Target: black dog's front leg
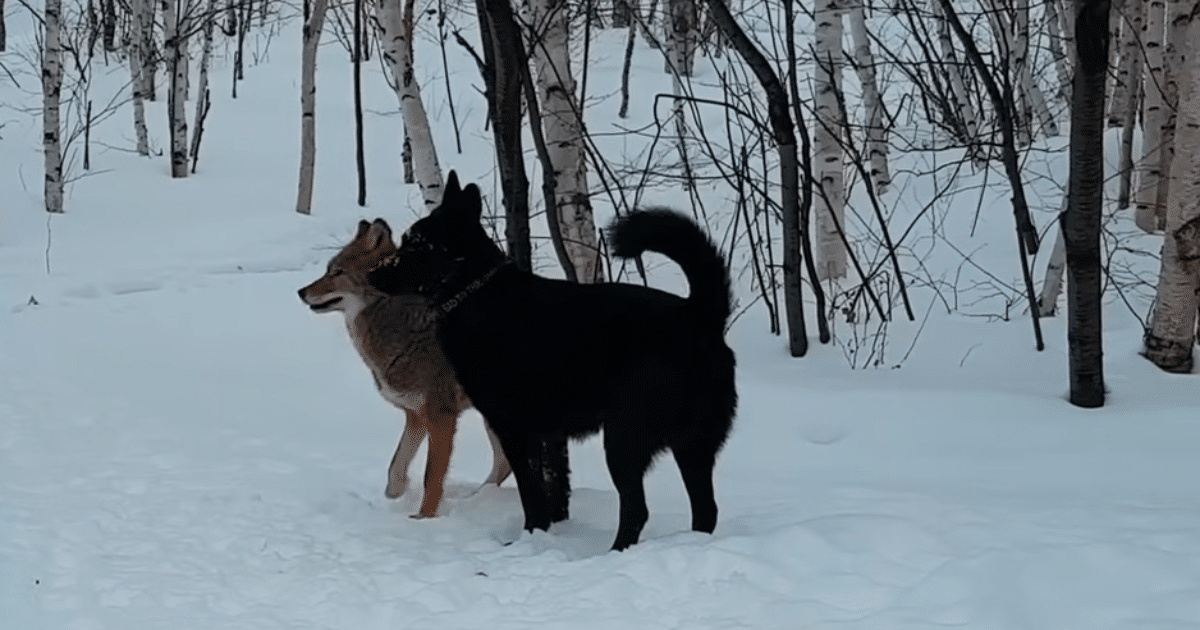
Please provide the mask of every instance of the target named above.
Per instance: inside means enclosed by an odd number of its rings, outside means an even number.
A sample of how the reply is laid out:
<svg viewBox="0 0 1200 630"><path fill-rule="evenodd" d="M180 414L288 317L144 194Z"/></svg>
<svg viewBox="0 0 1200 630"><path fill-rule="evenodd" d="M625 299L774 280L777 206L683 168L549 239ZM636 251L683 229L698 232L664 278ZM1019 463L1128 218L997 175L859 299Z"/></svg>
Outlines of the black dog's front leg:
<svg viewBox="0 0 1200 630"><path fill-rule="evenodd" d="M514 473L525 516L524 529L531 532L535 529L548 530L552 520L543 477L541 441L526 433L512 430L497 421L492 426L500 440Z"/></svg>

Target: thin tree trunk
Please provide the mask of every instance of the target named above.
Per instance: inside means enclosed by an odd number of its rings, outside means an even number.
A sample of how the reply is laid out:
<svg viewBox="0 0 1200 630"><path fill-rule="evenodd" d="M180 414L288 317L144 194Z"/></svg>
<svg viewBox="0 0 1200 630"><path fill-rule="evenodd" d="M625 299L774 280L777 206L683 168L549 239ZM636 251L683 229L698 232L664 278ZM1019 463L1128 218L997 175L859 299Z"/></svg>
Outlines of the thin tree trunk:
<svg viewBox="0 0 1200 630"><path fill-rule="evenodd" d="M621 77L621 102L618 114L620 118L627 118L629 99L629 77L637 27L634 23L628 27L629 31L627 38Z"/></svg>
<svg viewBox="0 0 1200 630"><path fill-rule="evenodd" d="M155 17L159 11L159 0L145 0L145 7L140 33L133 35L141 39L140 50L143 66L141 76L143 83L141 91L144 98L155 102L157 98L156 81L158 63L160 58L154 35Z"/></svg>
<svg viewBox="0 0 1200 630"><path fill-rule="evenodd" d="M563 264L567 277L583 283L593 283L602 279L600 255L589 194L580 110L575 98L576 88L570 65L568 28L569 4L563 0L535 0L532 4L533 22L536 26L532 51L545 138L556 185L555 193L559 227L567 260Z"/></svg>
<svg viewBox="0 0 1200 630"><path fill-rule="evenodd" d="M1164 207L1168 204L1172 164L1175 153L1175 137L1179 97L1178 79L1186 60L1183 55L1186 45L1186 32L1190 15L1191 3L1186 0L1168 0L1163 80L1164 108L1165 114L1161 131L1160 170L1161 176L1159 180L1158 201Z"/></svg>
<svg viewBox="0 0 1200 630"><path fill-rule="evenodd" d="M1066 242L1068 273L1068 336L1071 404L1083 407L1099 407L1104 405L1101 248L1100 234L1103 205L1105 109L1104 103L1108 62L1110 0L1076 0L1076 40L1078 51L1073 94L1070 146L1069 207L1063 218L1062 230Z"/></svg>
<svg viewBox="0 0 1200 630"><path fill-rule="evenodd" d="M676 76L690 77L693 73L694 59L699 36L695 0L668 0L668 50L665 71Z"/></svg>
<svg viewBox="0 0 1200 630"><path fill-rule="evenodd" d="M168 92L168 119L170 134L171 173L173 178L183 178L188 176L188 150L187 141L188 127L185 109L186 101L186 84L188 71L187 48L188 16L190 0L168 0L164 12L164 50L167 54L170 77Z"/></svg>
<svg viewBox="0 0 1200 630"><path fill-rule="evenodd" d="M60 115L60 102L62 78L62 66L61 25L62 11L61 0L46 0L44 12L45 34L42 72L43 92L43 140L45 176L44 181L44 198L46 211L53 213L63 213L63 172Z"/></svg>
<svg viewBox="0 0 1200 630"><path fill-rule="evenodd" d="M206 117L210 105L208 81L208 72L213 44L214 23L216 18L215 0L208 0L205 12L203 16L204 21L203 32L203 45L199 71L199 82L197 88L193 136L191 146L191 153L193 157L192 168L194 172L198 157L202 134L203 122Z"/></svg>
<svg viewBox="0 0 1200 630"><path fill-rule="evenodd" d="M883 119L884 109L876 78L874 57L871 51L865 16L865 12L862 0L856 0L849 12L849 19L854 48L854 61L862 89L863 106L866 111L865 121L866 137L865 147L871 163L870 174L877 194L882 195L886 192L891 180L888 164L888 141Z"/></svg>
<svg viewBox="0 0 1200 630"><path fill-rule="evenodd" d="M1178 73L1179 101L1175 142L1178 147L1172 169L1162 256L1162 263L1153 318L1145 339L1144 355L1164 371L1186 373L1193 369L1193 350L1196 340L1197 314L1200 303L1200 203L1196 203L1200 196L1200 2L1189 0L1191 11L1180 17L1188 24L1183 53L1186 62Z"/></svg>
<svg viewBox="0 0 1200 630"><path fill-rule="evenodd" d="M1057 306L1057 301L1061 293L1066 262L1066 246L1061 223L1055 231L1055 238L1045 274L1041 293L1038 302L1038 317L1051 317L1055 315ZM1060 215L1065 215L1070 203L1070 194L1063 194L1063 208Z"/></svg>
<svg viewBox="0 0 1200 630"><path fill-rule="evenodd" d="M969 145L976 158L980 158L978 145L979 135L979 120L964 79L965 69L958 59L954 48L949 24L943 14L941 4L935 1L931 3L932 12L937 22L937 35L942 57L941 61L946 73L955 105L963 122L963 132L964 136L961 140Z"/></svg>
<svg viewBox="0 0 1200 630"><path fill-rule="evenodd" d="M781 207L784 236L784 280L785 310L788 323L789 351L793 357L805 356L807 349L807 338L803 314L803 303L801 293L800 268L802 263L800 241L798 160L793 122L789 113L787 93L768 60L754 45L746 34L736 23L728 7L720 0L706 0L710 14L726 39L756 75L766 92L772 132L779 151L780 165Z"/></svg>
<svg viewBox="0 0 1200 630"><path fill-rule="evenodd" d="M1135 222L1143 231L1152 232L1162 229L1165 218L1165 205L1160 205L1159 192L1159 180L1162 175L1161 164L1162 128L1165 117L1165 100L1163 90L1163 51L1165 6L1162 0L1150 0L1147 9L1146 29L1143 33L1143 43L1146 64L1144 89L1143 136L1143 150L1138 166L1138 185L1135 194Z"/></svg>
<svg viewBox="0 0 1200 630"><path fill-rule="evenodd" d="M149 156L148 134L145 117L144 97L143 90L145 83L143 76L145 66L142 34L148 10L148 4L153 0L131 0L132 30L128 47L129 62L131 74L131 82L130 86L133 109L137 151L140 155Z"/></svg>
<svg viewBox="0 0 1200 630"><path fill-rule="evenodd" d="M1122 126L1127 118L1130 93L1140 90L1140 74L1142 55L1140 43L1142 20L1144 9L1140 0L1133 7L1125 8L1123 0L1117 0L1112 3L1110 20L1113 25L1110 32L1115 38L1119 31L1119 39L1110 40L1114 54L1118 56L1116 66L1111 78L1107 106L1109 127Z"/></svg>
<svg viewBox="0 0 1200 630"><path fill-rule="evenodd" d="M820 193L816 197L817 270L819 281L844 277L847 271L846 243L839 228L846 225L844 205L844 152L840 137L844 127L841 103L841 75L843 66L842 29L842 13L837 0L818 0L815 12L815 31L816 77L814 82L816 122L814 137L815 177Z"/></svg>
<svg viewBox="0 0 1200 630"><path fill-rule="evenodd" d="M112 52L116 50L116 43L115 39L117 23L116 4L115 0L103 0L102 5L102 39L105 52ZM0 12L2 12L2 6L0 6Z"/></svg>
<svg viewBox="0 0 1200 630"><path fill-rule="evenodd" d="M1015 62L1018 80L1021 86L1025 114L1028 118L1030 135L1034 137L1036 130L1033 124L1035 117L1040 124L1040 129L1047 137L1055 137L1059 135L1058 125L1037 82L1033 80L1029 51L1029 0L1016 0L1016 5L1014 25L1017 56Z"/></svg>
<svg viewBox="0 0 1200 630"><path fill-rule="evenodd" d="M403 6L400 0L375 0L376 24L383 57L393 77L406 132L411 145L415 178L421 190L426 211L430 211L442 202L443 178L427 115L418 83L415 77L412 45L413 3L409 0Z"/></svg>
<svg viewBox="0 0 1200 630"><path fill-rule="evenodd" d="M0 0L0 52L5 52L7 49L6 28L5 11L5 0Z"/></svg>
<svg viewBox="0 0 1200 630"><path fill-rule="evenodd" d="M301 81L301 148L298 196L296 210L302 214L311 214L316 146L315 119L316 97L315 75L318 48L327 8L327 0L314 0L311 14L303 28L302 72Z"/></svg>
<svg viewBox="0 0 1200 630"><path fill-rule="evenodd" d="M505 229L509 256L520 269L532 270L532 254L529 223L528 181L524 165L521 136L522 124L521 106L522 98L520 65L527 63L523 42L508 0L476 0L481 24L481 34L489 79L490 106L497 156L503 191L506 214Z"/></svg>
<svg viewBox="0 0 1200 630"><path fill-rule="evenodd" d="M360 207L366 206L366 177L364 143L364 127L362 101L361 76L362 54L362 15L363 11L362 0L355 0L353 4L354 15L353 20L353 90L355 129L356 161L357 179L357 202Z"/></svg>

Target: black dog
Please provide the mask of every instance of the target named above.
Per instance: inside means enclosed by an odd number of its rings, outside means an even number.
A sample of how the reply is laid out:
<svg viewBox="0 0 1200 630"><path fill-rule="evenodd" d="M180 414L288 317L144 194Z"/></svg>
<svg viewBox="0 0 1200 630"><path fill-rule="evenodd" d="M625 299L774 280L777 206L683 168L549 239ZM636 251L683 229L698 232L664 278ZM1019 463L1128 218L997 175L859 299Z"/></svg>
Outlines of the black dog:
<svg viewBox="0 0 1200 630"><path fill-rule="evenodd" d="M367 276L369 283L388 293L415 292L431 297L443 313L438 332L440 343L468 396L497 434L513 467L525 515L525 529L546 529L560 510L542 472L544 444L566 436L583 437L603 429L607 464L620 498L620 524L612 549L621 550L637 542L648 516L642 479L654 456L669 447L680 469L691 502L692 529L712 533L718 520L712 478L715 459L729 432L736 405L734 352L724 343L724 326L730 314L730 278L722 255L694 222L674 212L659 209L634 213L618 221L609 231L613 253L627 259L648 250L665 254L682 266L691 288L688 298L629 284L582 285L538 277L511 264L480 225L481 198L474 183L462 189L452 171L440 206L410 227L395 254Z"/></svg>

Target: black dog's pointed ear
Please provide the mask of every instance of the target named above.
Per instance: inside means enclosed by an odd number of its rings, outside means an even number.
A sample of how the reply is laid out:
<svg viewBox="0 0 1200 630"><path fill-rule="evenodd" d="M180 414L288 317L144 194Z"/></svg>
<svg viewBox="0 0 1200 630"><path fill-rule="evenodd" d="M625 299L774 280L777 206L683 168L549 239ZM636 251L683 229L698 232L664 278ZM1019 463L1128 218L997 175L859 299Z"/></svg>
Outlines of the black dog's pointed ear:
<svg viewBox="0 0 1200 630"><path fill-rule="evenodd" d="M477 222L480 220L482 209L481 192L477 185L472 183L466 186L462 193L460 203L463 212L465 216Z"/></svg>
<svg viewBox="0 0 1200 630"><path fill-rule="evenodd" d="M360 220L356 230L355 240L362 238L369 230L372 225L365 220Z"/></svg>
<svg viewBox="0 0 1200 630"><path fill-rule="evenodd" d="M456 171L451 170L448 175L446 183L444 188L443 199L456 196L461 190L458 178Z"/></svg>

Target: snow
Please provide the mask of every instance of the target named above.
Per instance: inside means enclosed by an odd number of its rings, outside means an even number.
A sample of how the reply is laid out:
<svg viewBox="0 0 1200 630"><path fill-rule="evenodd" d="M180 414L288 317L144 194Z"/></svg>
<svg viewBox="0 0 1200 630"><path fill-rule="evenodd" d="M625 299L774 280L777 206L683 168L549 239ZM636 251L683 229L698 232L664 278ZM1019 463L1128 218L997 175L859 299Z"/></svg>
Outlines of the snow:
<svg viewBox="0 0 1200 630"><path fill-rule="evenodd" d="M402 425L402 415L378 396L337 315L314 316L296 297L364 217L384 216L399 230L414 217L420 195L397 180L399 118L376 66L367 66L369 207L354 207L349 79L344 50L327 43L319 70L317 192L312 218L294 214L298 127L298 26L293 20L248 73L235 102L216 92L197 176L172 181L167 162L93 145L94 174L69 188L65 215L47 219L40 207L40 120L17 110L38 95L0 79L0 332L0 626L16 629L533 628L1111 629L1174 630L1200 627L1200 485L1196 485L1200 402L1193 376L1165 375L1138 356L1141 329L1118 302L1106 312L1107 407L1086 411L1068 405L1064 318L1044 320L1047 351L1035 352L1027 318L995 323L945 312L929 291L914 290L918 322L894 324L884 367L852 371L842 346L813 344L808 358L790 359L781 338L769 335L761 304L736 321L728 337L738 356L739 412L716 472L720 521L714 535L693 533L682 483L669 458L646 478L651 517L638 546L610 553L618 503L596 439L572 446L572 518L547 532L525 533L515 486L478 489L491 463L479 414L463 416L441 517L415 521L420 484L395 502L383 498L387 467ZM440 75L426 91L444 164L489 182L492 153L472 65L461 51L450 50L465 150L456 155ZM971 248L1005 259L1013 244L1011 217L999 209L983 220ZM619 37L590 69L596 94L616 84ZM110 146L133 146L126 110L92 131ZM660 79L654 52L639 46L638 67L647 86ZM147 107L156 147L166 143L165 104ZM654 89L635 89L632 107L647 122ZM29 46L28 23L10 21L10 47ZM114 65L95 89L118 89L124 74ZM655 284L680 290L677 274L661 268ZM228 76L229 51L219 51L214 72ZM903 360L927 308L931 317ZM544 247L540 264L551 274L553 258ZM653 200L669 202L675 191L658 189ZM427 41L417 58L437 58Z"/></svg>

